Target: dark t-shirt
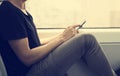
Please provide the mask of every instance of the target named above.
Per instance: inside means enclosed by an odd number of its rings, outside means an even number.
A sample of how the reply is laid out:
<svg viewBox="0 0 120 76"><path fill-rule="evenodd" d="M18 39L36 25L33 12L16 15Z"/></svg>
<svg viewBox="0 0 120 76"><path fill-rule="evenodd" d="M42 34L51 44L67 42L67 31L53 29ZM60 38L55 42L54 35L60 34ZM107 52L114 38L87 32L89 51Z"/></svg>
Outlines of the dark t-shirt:
<svg viewBox="0 0 120 76"><path fill-rule="evenodd" d="M19 9L13 5L9 2L8 1L4 1L0 7L0 53L3 59L3 61L7 70L8 76L25 76L28 71L30 67L25 66L21 61L16 55L13 50L10 46L8 42L8 41L12 40L21 39L27 37L29 42L29 47L32 49L33 48L41 45L39 40L37 34L35 26L33 22L32 16L28 13L28 15L26 15Z"/></svg>

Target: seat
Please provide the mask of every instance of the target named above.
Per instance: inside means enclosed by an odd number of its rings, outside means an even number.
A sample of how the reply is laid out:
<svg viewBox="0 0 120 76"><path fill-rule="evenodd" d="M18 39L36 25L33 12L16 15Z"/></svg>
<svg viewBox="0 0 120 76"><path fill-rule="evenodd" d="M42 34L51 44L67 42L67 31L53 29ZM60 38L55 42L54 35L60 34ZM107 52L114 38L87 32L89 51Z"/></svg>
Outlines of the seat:
<svg viewBox="0 0 120 76"><path fill-rule="evenodd" d="M2 59L1 54L0 56L0 76L7 76L7 73Z"/></svg>

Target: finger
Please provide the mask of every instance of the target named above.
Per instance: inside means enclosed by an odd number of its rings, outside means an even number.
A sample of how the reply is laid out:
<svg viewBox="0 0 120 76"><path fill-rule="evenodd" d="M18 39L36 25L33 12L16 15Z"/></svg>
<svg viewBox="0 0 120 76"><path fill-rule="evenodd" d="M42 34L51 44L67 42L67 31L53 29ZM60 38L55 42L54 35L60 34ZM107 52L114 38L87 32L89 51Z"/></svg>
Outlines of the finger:
<svg viewBox="0 0 120 76"><path fill-rule="evenodd" d="M81 26L79 25L74 25L66 27L69 28L73 28L76 29L74 28Z"/></svg>
<svg viewBox="0 0 120 76"><path fill-rule="evenodd" d="M74 25L71 27L75 28L81 26L79 25Z"/></svg>
<svg viewBox="0 0 120 76"><path fill-rule="evenodd" d="M73 28L79 27L81 25L74 25Z"/></svg>
<svg viewBox="0 0 120 76"><path fill-rule="evenodd" d="M76 30L77 33L79 33L79 30Z"/></svg>
<svg viewBox="0 0 120 76"><path fill-rule="evenodd" d="M76 30L76 34L80 33L78 32L80 31Z"/></svg>
<svg viewBox="0 0 120 76"><path fill-rule="evenodd" d="M68 28L72 27L70 26L66 27Z"/></svg>
<svg viewBox="0 0 120 76"><path fill-rule="evenodd" d="M78 33L75 29L73 32L73 35L76 35Z"/></svg>
<svg viewBox="0 0 120 76"><path fill-rule="evenodd" d="M77 33L79 33L79 30L77 30Z"/></svg>
<svg viewBox="0 0 120 76"><path fill-rule="evenodd" d="M72 26L68 26L68 28L72 28L76 25L70 25Z"/></svg>
<svg viewBox="0 0 120 76"><path fill-rule="evenodd" d="M77 30L75 30L75 34L78 34L80 32Z"/></svg>

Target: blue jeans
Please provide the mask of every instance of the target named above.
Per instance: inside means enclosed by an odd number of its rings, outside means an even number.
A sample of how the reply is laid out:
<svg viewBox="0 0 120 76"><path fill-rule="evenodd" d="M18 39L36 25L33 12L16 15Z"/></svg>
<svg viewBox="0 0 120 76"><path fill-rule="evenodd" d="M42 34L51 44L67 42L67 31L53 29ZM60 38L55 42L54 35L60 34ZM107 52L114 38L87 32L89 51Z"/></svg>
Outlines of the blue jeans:
<svg viewBox="0 0 120 76"><path fill-rule="evenodd" d="M94 75L92 76L114 76L110 65L109 64L100 46L94 36L90 34L85 34L81 35L79 34L77 35L64 43L59 46L55 49L48 55L37 63L33 65L27 75L28 76L64 76L64 75L71 67L71 66L77 62L81 61L82 60L85 64L89 71L90 70ZM81 76L82 76L82 72L81 71ZM82 66L81 67L82 69ZM86 72L87 74L87 71Z"/></svg>

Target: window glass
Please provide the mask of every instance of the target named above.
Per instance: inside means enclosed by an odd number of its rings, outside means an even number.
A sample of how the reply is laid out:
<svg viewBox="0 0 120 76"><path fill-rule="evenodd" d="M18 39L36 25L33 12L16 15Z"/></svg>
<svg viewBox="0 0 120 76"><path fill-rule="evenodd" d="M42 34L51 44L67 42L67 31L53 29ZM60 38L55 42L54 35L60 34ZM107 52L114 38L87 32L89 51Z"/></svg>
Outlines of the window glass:
<svg viewBox="0 0 120 76"><path fill-rule="evenodd" d="M26 4L27 10L33 15L34 21L38 29L39 28L64 28L70 25L76 24L80 24L85 20L87 21L84 27L96 27L94 28L101 27L120 27L120 0L28 0Z"/></svg>

